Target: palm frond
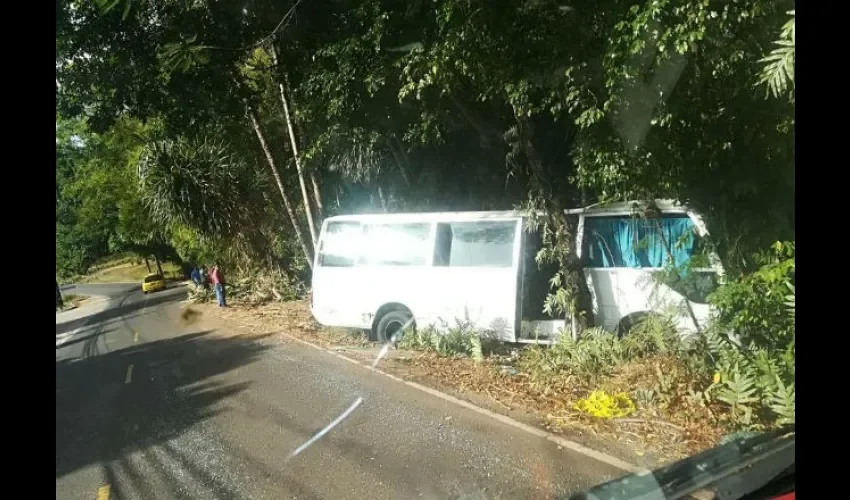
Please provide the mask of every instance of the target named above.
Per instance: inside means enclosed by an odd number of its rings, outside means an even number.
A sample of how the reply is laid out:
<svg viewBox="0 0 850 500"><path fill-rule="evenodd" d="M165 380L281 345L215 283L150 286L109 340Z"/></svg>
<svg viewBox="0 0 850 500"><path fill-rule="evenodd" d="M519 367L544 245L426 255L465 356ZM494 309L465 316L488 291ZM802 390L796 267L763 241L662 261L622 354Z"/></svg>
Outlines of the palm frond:
<svg viewBox="0 0 850 500"><path fill-rule="evenodd" d="M760 61L764 66L758 81L759 85L766 85L767 91L775 97L780 97L794 87L795 47L795 10L787 13L792 17L783 27L779 40L773 43L778 46Z"/></svg>
<svg viewBox="0 0 850 500"><path fill-rule="evenodd" d="M154 219L164 225L176 222L197 229L202 235L215 236L228 235L239 231L239 227L248 221L246 207L241 192L245 187L243 175L247 170L242 160L230 151L228 145L220 141L178 139L153 142L147 146L139 161L138 170L143 199Z"/></svg>

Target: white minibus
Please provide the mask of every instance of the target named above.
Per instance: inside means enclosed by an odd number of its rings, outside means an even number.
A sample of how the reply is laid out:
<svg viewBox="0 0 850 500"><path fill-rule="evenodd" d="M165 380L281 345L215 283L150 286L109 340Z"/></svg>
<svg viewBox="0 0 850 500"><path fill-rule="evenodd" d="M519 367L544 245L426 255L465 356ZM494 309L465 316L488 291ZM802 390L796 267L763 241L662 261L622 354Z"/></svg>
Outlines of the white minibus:
<svg viewBox="0 0 850 500"><path fill-rule="evenodd" d="M569 324L562 319L543 314L543 305L555 267L537 265L535 258L540 247L540 234L525 229L526 216L516 211L345 215L328 218L323 222L313 269L311 311L316 320L323 325L370 330L373 339L384 342L410 321L421 327L453 325L458 321L469 322L494 341L551 343ZM671 202L658 201L662 214L654 227L633 216L635 204L588 208L569 211L578 224L577 250L587 264L586 274L594 301L595 322L613 330L627 325L653 310L688 298L667 285L646 288L639 277L660 269L657 245L660 240L679 242L693 228L693 242L704 234L704 225L697 215ZM667 238L657 238L643 251L637 240L652 235L651 227L660 228ZM696 296L691 304L700 321L706 320L707 308ZM683 251L677 246L675 256L685 258L698 247L688 243Z"/></svg>

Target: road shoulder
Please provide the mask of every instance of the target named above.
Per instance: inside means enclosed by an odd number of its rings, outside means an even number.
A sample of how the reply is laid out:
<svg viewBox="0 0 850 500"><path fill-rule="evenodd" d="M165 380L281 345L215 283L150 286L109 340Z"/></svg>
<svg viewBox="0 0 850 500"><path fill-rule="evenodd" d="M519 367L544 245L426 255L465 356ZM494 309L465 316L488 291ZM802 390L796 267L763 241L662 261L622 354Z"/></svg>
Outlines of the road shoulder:
<svg viewBox="0 0 850 500"><path fill-rule="evenodd" d="M65 331L56 334L56 347L58 348L70 340L87 326L89 318L109 308L112 298L102 295L89 295L87 299L81 304L75 308L56 313L56 324L58 329L65 324L73 322L80 322L72 331Z"/></svg>

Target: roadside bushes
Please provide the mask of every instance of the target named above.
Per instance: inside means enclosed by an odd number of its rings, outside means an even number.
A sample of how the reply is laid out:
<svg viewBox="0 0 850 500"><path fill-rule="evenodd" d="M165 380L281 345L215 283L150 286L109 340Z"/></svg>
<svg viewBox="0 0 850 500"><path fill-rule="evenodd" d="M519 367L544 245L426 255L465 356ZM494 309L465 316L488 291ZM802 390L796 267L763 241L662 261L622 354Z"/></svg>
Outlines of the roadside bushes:
<svg viewBox="0 0 850 500"><path fill-rule="evenodd" d="M532 380L545 383L548 379L565 375L571 375L590 385L596 384L603 378L612 375L617 366L629 361L654 355L665 355L674 356L685 349L680 337L669 327L670 319L665 317L647 316L639 321L628 336L620 338L613 333L598 327L586 329L574 341L569 335L563 335L557 344L550 347L532 346L524 350L517 364L518 368L529 374Z"/></svg>
<svg viewBox="0 0 850 500"><path fill-rule="evenodd" d="M757 345L741 346L712 330L706 334L695 354L702 363L701 368L704 375L713 370L710 384L701 391L701 401L708 406L715 401L726 406L728 413L719 419L734 429L751 430L760 430L777 425L789 424L795 422L795 346L793 341L782 349L771 349Z"/></svg>
<svg viewBox="0 0 850 500"><path fill-rule="evenodd" d="M795 421L795 242L777 242L756 258L761 267L751 274L742 276L718 289L709 299L718 311L713 327L704 338L707 361L715 370L714 385L708 393L731 408L731 422L733 426L755 431L771 424L789 424Z"/></svg>
<svg viewBox="0 0 850 500"><path fill-rule="evenodd" d="M621 341L612 333L600 328L589 328L582 332L576 341L567 335L563 335L558 343L550 347L532 346L524 349L517 363L517 368L522 372L528 373L534 384L545 384L555 377L571 375L592 384L598 381L601 377L609 375L615 366L624 359L624 350Z"/></svg>
<svg viewBox="0 0 850 500"><path fill-rule="evenodd" d="M569 338L551 347L531 346L522 351L514 365L538 391L548 392L568 381L570 389L587 394L573 405L577 411L596 418L615 418L638 410L654 416L664 416L678 422L706 422L714 426L732 430L760 430L794 422L795 409L794 366L795 355L793 343L780 353L762 348L743 348L713 330L706 332L704 337L683 340L663 327L665 322L646 318L623 339L598 328L586 331L575 341Z"/></svg>
<svg viewBox="0 0 850 500"><path fill-rule="evenodd" d="M795 242L777 242L767 251L755 257L760 266L755 272L740 277L717 289L709 298L718 313L714 321L715 327L722 331L734 332L742 344L772 349L782 350L794 340L795 322L793 308L789 314L788 296L794 294L795 260Z"/></svg>
<svg viewBox="0 0 850 500"><path fill-rule="evenodd" d="M261 269L255 268L236 270L231 277L226 276L227 283L226 292L229 300L241 301L254 306L273 301L289 301L303 298L307 293L306 285L302 280L279 269ZM191 284L189 292L189 299L194 302L201 303L212 301L215 297L211 287L207 289Z"/></svg>
<svg viewBox="0 0 850 500"><path fill-rule="evenodd" d="M433 352L442 357L450 357L469 358L477 362L483 361L484 357L481 332L475 329L471 322L467 320L459 320L452 326L444 325L443 330L438 330L434 325L416 330L411 328L406 331L398 343L398 347L404 349Z"/></svg>

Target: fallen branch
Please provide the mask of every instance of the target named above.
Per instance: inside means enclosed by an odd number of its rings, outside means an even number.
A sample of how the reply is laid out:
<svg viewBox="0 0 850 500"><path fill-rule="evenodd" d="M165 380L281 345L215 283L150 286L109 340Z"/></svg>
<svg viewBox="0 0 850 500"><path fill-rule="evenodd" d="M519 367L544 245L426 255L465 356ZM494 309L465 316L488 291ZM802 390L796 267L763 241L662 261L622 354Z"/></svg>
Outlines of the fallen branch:
<svg viewBox="0 0 850 500"><path fill-rule="evenodd" d="M665 425L676 429L684 432L686 429L685 428L672 423L660 420L651 420L636 418L624 418L622 419L615 419L614 422L619 423L641 423L656 424Z"/></svg>
<svg viewBox="0 0 850 500"><path fill-rule="evenodd" d="M485 389L486 392L489 397L497 403L501 405L503 407L508 410L512 410L512 408L501 401L497 398L493 396L493 395L489 390Z"/></svg>

